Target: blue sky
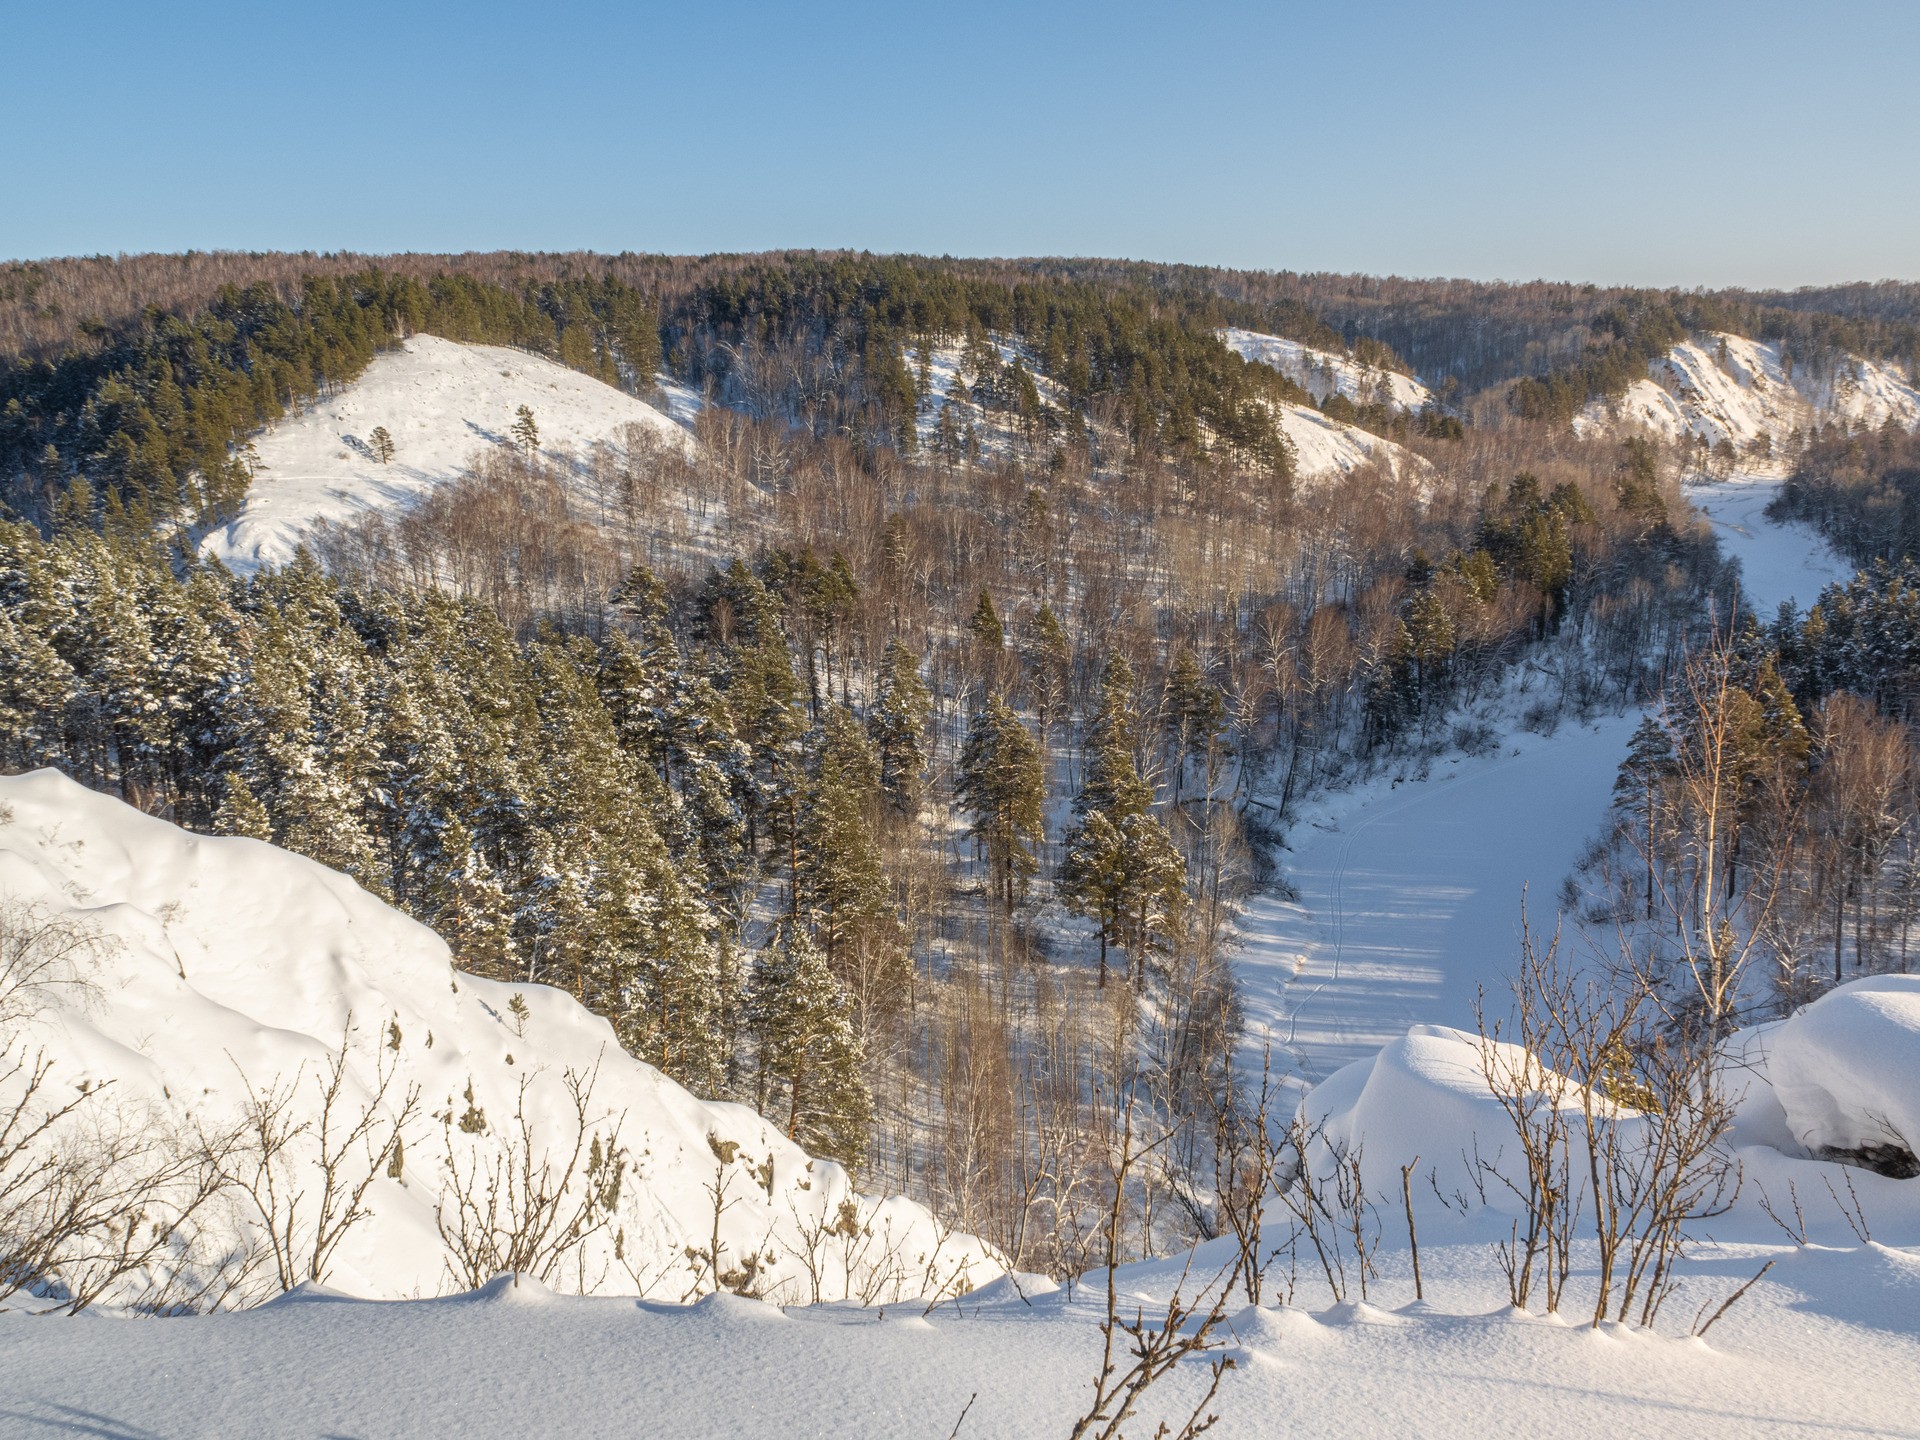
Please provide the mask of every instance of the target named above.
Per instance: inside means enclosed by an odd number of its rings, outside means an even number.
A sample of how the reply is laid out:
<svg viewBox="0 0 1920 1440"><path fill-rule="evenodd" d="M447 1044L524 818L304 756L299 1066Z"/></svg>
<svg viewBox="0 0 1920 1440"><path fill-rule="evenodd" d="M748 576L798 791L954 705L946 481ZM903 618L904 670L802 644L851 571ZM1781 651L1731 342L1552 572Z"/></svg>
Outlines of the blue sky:
<svg viewBox="0 0 1920 1440"><path fill-rule="evenodd" d="M333 4L321 6L0 0L0 85L12 131L0 193L0 256L219 248L733 250L820 245L975 255L1088 254L1274 268L1668 284L1794 285L1853 278L1920 278L1920 164L1913 102L1920 13L1915 3L1419 4L814 4Z"/></svg>

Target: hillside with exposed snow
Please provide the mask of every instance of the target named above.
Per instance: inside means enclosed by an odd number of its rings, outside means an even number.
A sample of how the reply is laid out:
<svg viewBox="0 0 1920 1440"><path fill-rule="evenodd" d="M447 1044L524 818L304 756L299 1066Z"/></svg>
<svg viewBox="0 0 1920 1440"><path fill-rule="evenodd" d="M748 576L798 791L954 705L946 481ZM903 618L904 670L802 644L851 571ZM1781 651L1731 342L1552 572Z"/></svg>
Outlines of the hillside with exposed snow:
<svg viewBox="0 0 1920 1440"><path fill-rule="evenodd" d="M1249 361L1275 369L1306 389L1319 402L1335 392L1358 404L1383 404L1400 411L1416 412L1433 400L1432 392L1417 379L1399 372L1364 364L1350 356L1311 347L1297 341L1258 332L1229 327L1217 332L1227 347Z"/></svg>
<svg viewBox="0 0 1920 1440"><path fill-rule="evenodd" d="M1804 434L1813 424L1844 420L1850 425L1877 428L1889 420L1909 430L1920 426L1920 391L1889 365L1848 356L1822 372L1794 362L1779 344L1728 334L1711 333L1679 344L1649 366L1648 379L1634 381L1618 401L1593 401L1576 417L1575 428L1583 433L1619 428L1639 428L1669 441L1692 436L1714 447L1726 442L1750 461L1762 462L1776 455L1796 430Z"/></svg>
<svg viewBox="0 0 1920 1440"><path fill-rule="evenodd" d="M0 1008L21 1054L45 1053L53 1094L94 1096L54 1138L64 1144L102 1124L179 1137L223 1131L242 1118L251 1097L283 1096L293 1136L274 1173L282 1195L303 1195L287 1219L304 1264L321 1226L323 1117L337 1151L348 1128L371 1116L369 1142L402 1133L402 1163L391 1166L357 1142L346 1146L345 1170L378 1162L364 1197L367 1218L344 1233L321 1277L330 1289L376 1298L432 1296L474 1284L467 1252L442 1240L443 1227L484 1228L530 1200L530 1186L492 1186L500 1173L548 1172L558 1236L587 1187L622 1169L605 1223L551 1267L548 1284L596 1293L642 1293L673 1302L714 1289L711 1251L718 1237L719 1271L745 1273L764 1293L792 1300L913 1295L990 1279L1000 1269L980 1243L944 1233L919 1205L857 1197L840 1165L811 1159L748 1107L703 1101L619 1048L611 1027L557 988L493 982L458 971L443 940L325 867L258 841L191 834L45 770L0 780L0 923L53 925L88 937L71 973L23 998L11 969L0 976ZM263 1216L231 1195L194 1252L173 1257L186 1266L260 1240ZM329 1113L324 1083L344 1059L344 1081ZM18 1076L0 1065L0 1115ZM485 1211L496 1189L493 1217L461 1210L462 1189ZM23 948L0 943L0 962L12 966Z"/></svg>
<svg viewBox="0 0 1920 1440"><path fill-rule="evenodd" d="M981 454L1008 454L1020 435L1019 418L1006 410L983 405L978 397L983 379L980 366L960 345L944 344L929 346L922 402L917 419L918 440L923 449L937 453L947 444L963 445L969 434ZM1296 480L1309 481L1347 474L1367 464L1381 464L1396 476L1424 471L1424 463L1395 442L1325 415L1310 406L1281 403L1274 406L1279 426L1295 450ZM1013 365L1019 362L1031 380L1040 403L1058 408L1066 403L1065 389L1034 367L1032 355L1004 337L994 337L1000 372L986 382L1006 389ZM949 409L955 396L964 396L964 403ZM1397 380L1426 392L1402 375ZM911 364L918 358L910 348L907 358ZM1361 371L1348 363L1354 375Z"/></svg>
<svg viewBox="0 0 1920 1440"><path fill-rule="evenodd" d="M321 521L341 524L372 508L395 513L459 473L479 448L508 443L517 408L525 404L536 418L543 457L567 469L587 458L597 443L623 443L632 427L662 443L685 444L697 397L669 385L662 393L671 414L587 375L530 352L498 346L471 345L420 333L375 358L357 381L269 428L253 441L257 469L240 516L207 536L202 549L239 573L289 561L302 537ZM390 463L379 461L370 438L377 427L386 429L395 447Z"/></svg>

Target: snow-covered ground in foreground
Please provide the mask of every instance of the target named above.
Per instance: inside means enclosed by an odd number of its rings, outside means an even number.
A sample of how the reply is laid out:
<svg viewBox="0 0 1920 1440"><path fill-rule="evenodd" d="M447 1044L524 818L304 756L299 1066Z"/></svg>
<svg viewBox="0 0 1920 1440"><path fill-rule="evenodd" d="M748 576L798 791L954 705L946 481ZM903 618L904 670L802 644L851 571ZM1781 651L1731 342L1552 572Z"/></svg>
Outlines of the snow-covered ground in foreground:
<svg viewBox="0 0 1920 1440"><path fill-rule="evenodd" d="M1695 435L1714 445L1726 440L1742 451L1761 436L1769 437L1776 455L1795 429L1805 432L1814 422L1840 419L1877 428L1890 418L1908 430L1920 425L1920 392L1901 374L1884 364L1848 356L1829 374L1816 376L1803 367L1791 367L1779 344L1727 334L1711 333L1679 344L1650 364L1648 378L1633 382L1618 402L1593 401L1576 417L1575 428L1585 434L1617 427L1640 427L1669 440Z"/></svg>
<svg viewBox="0 0 1920 1440"><path fill-rule="evenodd" d="M947 1440L984 1440L1065 1436L1084 1406L1098 1362L1097 1293L995 1291L923 1314L920 1308L779 1310L726 1296L684 1310L619 1300L562 1298L499 1284L468 1298L386 1305L306 1295L244 1314L154 1322L0 1316L0 1435L146 1437L508 1437L636 1433L681 1439ZM1233 1315L1228 1342L1235 1361L1216 1402L1221 1440L1274 1436L1351 1437L1623 1436L1912 1435L1916 1347L1910 1333L1920 1259L1889 1247L1781 1253L1778 1266L1703 1343L1613 1328L1597 1332L1498 1308L1462 1272L1486 1269L1484 1246L1428 1247L1422 1239L1431 1307L1243 1308ZM1205 1379L1196 1365L1164 1381L1128 1434L1151 1435L1155 1420L1196 1399ZM1746 1254L1714 1264L1714 1293L1722 1295L1760 1263ZM1377 1305L1404 1306L1412 1287L1391 1270L1376 1290ZM1170 1282L1165 1269L1128 1276L1130 1289L1158 1293Z"/></svg>
<svg viewBox="0 0 1920 1440"><path fill-rule="evenodd" d="M1310 392L1317 402L1336 392L1357 403L1384 403L1404 411L1418 411L1432 399L1431 391L1416 379L1400 372L1365 365L1348 355L1321 350L1291 339L1230 327L1217 332L1227 347L1247 360L1279 371Z"/></svg>
<svg viewBox="0 0 1920 1440"><path fill-rule="evenodd" d="M238 519L208 535L202 548L239 573L286 562L316 521L348 522L367 509L399 510L456 476L478 449L508 442L518 406L532 410L547 458L584 457L597 442L617 442L628 425L635 425L682 444L700 399L679 386L664 394L672 416L599 380L532 353L504 347L463 344L422 333L375 357L363 375L338 393L271 427L254 441L260 465ZM391 463L376 461L369 440L375 427L385 427L395 446Z"/></svg>
<svg viewBox="0 0 1920 1440"><path fill-rule="evenodd" d="M544 1155L561 1167L581 1128L564 1084L567 1073L594 1075L586 1127L629 1159L614 1223L565 1266L569 1286L676 1301L699 1291L704 1268L686 1249L709 1244L716 1223L710 1185L725 1190L722 1269L756 1256L771 1293L811 1299L808 1255L833 1294L922 1294L965 1274L977 1284L1001 1269L975 1240L940 1233L925 1210L903 1199L878 1202L854 1196L839 1165L813 1160L747 1107L703 1101L619 1048L611 1027L557 988L497 983L457 972L444 941L327 868L257 841L193 835L47 770L0 780L0 900L93 929L104 943L84 968L85 986L47 994L48 1008L24 1027L28 1051L45 1050L57 1088L111 1082L98 1103L150 1130L184 1131L197 1120L215 1131L236 1118L247 1092L291 1091L295 1119L317 1121L319 1082L351 1021L346 1095L332 1121L336 1135L371 1106L381 1064L395 1072L379 1114L391 1117L408 1085L418 1085L423 1109L406 1135L402 1178L377 1177L367 1195L370 1218L347 1234L325 1282L339 1291L380 1298L432 1296L456 1287L435 1218L447 1199L449 1157L466 1173L520 1138L514 1119L523 1081L536 1167ZM807 1233L851 1199L873 1238L854 1243ZM317 1143L310 1133L292 1150L285 1184L317 1196ZM240 1211L219 1220L236 1236L254 1223Z"/></svg>

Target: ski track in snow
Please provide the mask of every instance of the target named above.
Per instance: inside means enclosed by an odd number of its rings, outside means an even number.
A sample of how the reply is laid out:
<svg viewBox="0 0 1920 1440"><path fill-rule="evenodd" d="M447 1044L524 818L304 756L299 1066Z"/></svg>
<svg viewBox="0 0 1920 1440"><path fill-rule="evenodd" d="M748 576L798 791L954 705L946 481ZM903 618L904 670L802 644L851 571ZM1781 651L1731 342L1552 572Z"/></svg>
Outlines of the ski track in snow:
<svg viewBox="0 0 1920 1440"><path fill-rule="evenodd" d="M1599 825L1638 713L1562 725L1550 738L1521 732L1504 736L1500 754L1477 758L1455 755L1435 764L1427 779L1377 779L1320 800L1290 830L1292 849L1278 857L1298 902L1269 893L1255 897L1242 917L1239 968L1249 1057L1272 1045L1274 1068L1310 1085L1426 1022L1472 1030L1480 990L1504 1013L1507 978L1518 952L1523 894L1531 927L1543 940L1552 933L1561 885ZM1850 574L1850 567L1808 526L1774 524L1763 513L1779 482L1746 477L1688 487L1688 496L1710 518L1728 552L1740 561L1748 603L1767 619L1788 599L1804 610L1824 586Z"/></svg>

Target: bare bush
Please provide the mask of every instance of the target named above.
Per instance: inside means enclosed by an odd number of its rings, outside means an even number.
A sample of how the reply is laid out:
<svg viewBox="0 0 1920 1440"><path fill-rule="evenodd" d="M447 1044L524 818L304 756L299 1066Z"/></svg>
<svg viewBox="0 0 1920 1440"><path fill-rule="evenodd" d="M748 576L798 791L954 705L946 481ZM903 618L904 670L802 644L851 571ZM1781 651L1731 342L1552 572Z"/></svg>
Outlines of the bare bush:
<svg viewBox="0 0 1920 1440"><path fill-rule="evenodd" d="M364 1201L375 1180L384 1176L401 1179L406 1137L419 1112L420 1090L411 1084L392 1101L399 1052L398 1027L391 1027L375 1051L375 1081L363 1099L352 1101L348 1094L353 1021L348 1015L339 1046L311 1078L315 1113L298 1117L305 1065L283 1087L277 1079L262 1090L241 1073L246 1098L238 1128L229 1136L206 1142L228 1184L243 1196L259 1226L281 1291L305 1282L324 1283L337 1248L352 1229L371 1214Z"/></svg>
<svg viewBox="0 0 1920 1440"><path fill-rule="evenodd" d="M521 1077L513 1119L496 1135L484 1117L460 1125L478 1138L469 1143L455 1141L456 1120L451 1105L444 1115L444 1176L436 1226L448 1251L446 1266L452 1280L472 1290L502 1272L550 1283L572 1262L584 1267L586 1242L611 1229L628 1163L618 1140L623 1117L593 1114L592 1098L599 1071L597 1062L591 1072L564 1071L563 1084L569 1102L571 1135L562 1135L556 1148L537 1127L526 1105L533 1077ZM582 1267L575 1277L583 1294L593 1288Z"/></svg>

